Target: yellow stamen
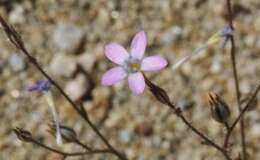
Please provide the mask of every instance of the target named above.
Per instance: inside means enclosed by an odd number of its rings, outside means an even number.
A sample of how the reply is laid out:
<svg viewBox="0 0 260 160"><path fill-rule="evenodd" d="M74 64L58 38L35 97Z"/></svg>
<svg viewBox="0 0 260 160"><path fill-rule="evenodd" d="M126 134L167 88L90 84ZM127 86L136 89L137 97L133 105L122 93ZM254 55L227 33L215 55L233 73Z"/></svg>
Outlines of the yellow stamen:
<svg viewBox="0 0 260 160"><path fill-rule="evenodd" d="M129 67L130 67L132 71L138 71L140 68L140 64L136 63L130 63Z"/></svg>

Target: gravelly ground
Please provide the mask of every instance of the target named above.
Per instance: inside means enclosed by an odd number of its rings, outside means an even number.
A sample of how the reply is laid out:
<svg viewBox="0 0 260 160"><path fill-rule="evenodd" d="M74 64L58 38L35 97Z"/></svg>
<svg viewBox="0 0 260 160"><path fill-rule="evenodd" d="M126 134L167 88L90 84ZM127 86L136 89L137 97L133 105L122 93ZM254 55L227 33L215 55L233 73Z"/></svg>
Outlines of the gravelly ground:
<svg viewBox="0 0 260 160"><path fill-rule="evenodd" d="M100 125L101 130L115 147L122 149L130 159L147 160L191 160L208 159L212 160L223 159L214 149L201 145L201 141L174 116L167 107L159 104L147 90L141 97L132 96L125 83L121 83L113 87L104 87L100 85L100 77L112 64L103 57L103 48L106 43L113 41L120 43L126 47L130 44L131 39L136 32L143 30L147 33L148 41L147 55L160 54L168 59L169 67L159 73L151 73L147 74L153 82L166 89L173 101L182 107L187 108L185 115L198 127L217 141L222 142L223 130L221 126L210 118L207 97L208 92L218 92L230 104L233 118L237 114L232 73L228 48L222 51L220 43L205 50L199 57L195 57L175 72L170 68L177 60L205 43L208 38L226 25L225 0L161 0L91 0L12 0L0 0L0 13L5 18L20 32L29 50L52 76L63 86L68 94L76 101L84 101L84 107L88 110L92 120ZM43 78L28 62L24 56L10 44L3 32L1 30L0 48L0 160L17 160L54 159L55 155L30 144L21 143L12 132L13 127L18 126L29 130L41 140L47 144L55 146L54 139L47 133L48 123L51 118L46 102L41 94L25 92L24 88L35 81ZM242 95L246 96L255 88L260 76L260 0L239 0L234 4L237 52L237 58ZM56 104L63 123L73 127L83 141L93 146L102 147L102 143L83 122L65 101L56 90L53 90L56 98ZM260 140L259 105L256 109L247 114L246 119L248 150L251 158L256 160L260 158ZM233 150L234 155L238 155L240 141L237 134L230 140L235 146ZM106 155L84 157L80 159L116 159L112 156ZM68 151L80 151L79 147L67 144L61 148Z"/></svg>

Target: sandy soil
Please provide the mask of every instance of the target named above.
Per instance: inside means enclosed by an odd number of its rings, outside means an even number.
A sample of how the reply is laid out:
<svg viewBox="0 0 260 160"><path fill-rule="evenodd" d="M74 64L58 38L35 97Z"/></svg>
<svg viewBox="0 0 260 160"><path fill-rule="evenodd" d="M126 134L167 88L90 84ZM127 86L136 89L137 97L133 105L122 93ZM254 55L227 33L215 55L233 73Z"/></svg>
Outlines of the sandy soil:
<svg viewBox="0 0 260 160"><path fill-rule="evenodd" d="M143 29L148 35L148 47L145 55L159 54L167 58L169 65L166 69L155 73L146 73L150 80L159 85L167 91L174 102L184 109L184 113L193 124L217 142L221 144L225 129L211 118L207 94L212 91L220 94L230 106L233 118L238 114L229 51L229 45L223 50L220 42L204 50L202 54L181 66L178 71L173 71L172 66L181 58L204 44L208 38L227 25L225 5L225 0L135 0L15 0L0 0L0 12L21 34L29 51L35 56L46 71L65 88L66 92L76 101L82 101L92 120L99 125L101 131L115 147L125 152L129 159L144 160L191 160L200 160L204 159L219 160L224 158L214 149L201 144L201 140L195 135L166 107L156 101L147 89L143 95L137 97L132 95L127 86L126 82L120 83L112 87L105 87L100 85L100 78L105 71L113 65L104 56L103 48L106 43L114 41L119 43L128 48L134 34ZM80 147L70 144L65 144L61 147L57 147L54 138L47 132L49 123L52 117L42 93L28 93L25 88L36 81L44 78L12 44L7 39L5 34L1 31L0 44L0 160L29 160L60 159L58 156L31 144L24 143L17 139L11 129L17 126L29 130L41 141L51 146L68 151L81 151ZM241 92L244 98L251 93L259 81L260 71L260 0L237 0L234 6L234 23L236 30L235 35L237 51L237 61ZM56 90L52 88L59 115L63 124L70 126L76 131L81 140L91 146L104 147L103 143L97 137ZM249 154L252 160L260 159L260 117L259 104L257 109L248 113L246 117L246 134ZM233 147L232 153L235 157L240 151L240 141L237 129L231 140ZM96 160L115 159L112 155L96 155L73 159L77 160L86 159Z"/></svg>

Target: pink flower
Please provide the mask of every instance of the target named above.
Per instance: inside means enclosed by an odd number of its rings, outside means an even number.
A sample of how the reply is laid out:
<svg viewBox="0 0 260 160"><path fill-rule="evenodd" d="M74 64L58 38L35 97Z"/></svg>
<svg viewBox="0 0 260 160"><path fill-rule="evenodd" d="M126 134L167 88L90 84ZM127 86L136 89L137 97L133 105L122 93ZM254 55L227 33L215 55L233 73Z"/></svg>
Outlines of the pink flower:
<svg viewBox="0 0 260 160"><path fill-rule="evenodd" d="M105 86L109 86L114 84L122 80L128 76L128 84L130 89L134 95L142 94L145 88L145 80L142 71L157 71L162 69L166 67L167 61L163 57L159 56L155 56L143 57L147 43L146 33L142 31L136 34L133 39L131 45L130 50L130 54L128 54L127 50L119 44L115 43L110 43L105 46L105 56L111 61L119 65L119 66L112 68L105 73L102 78L101 83Z"/></svg>

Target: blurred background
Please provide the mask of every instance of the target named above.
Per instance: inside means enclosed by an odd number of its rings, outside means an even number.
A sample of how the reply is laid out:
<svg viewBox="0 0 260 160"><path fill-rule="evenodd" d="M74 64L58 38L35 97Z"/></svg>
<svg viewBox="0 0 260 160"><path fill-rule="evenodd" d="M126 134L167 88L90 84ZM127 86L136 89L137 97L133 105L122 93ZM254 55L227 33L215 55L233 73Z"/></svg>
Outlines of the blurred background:
<svg viewBox="0 0 260 160"><path fill-rule="evenodd" d="M221 143L225 131L222 126L211 118L208 97L208 92L215 92L222 96L230 106L233 118L238 114L235 99L235 92L229 53L229 45L225 50L221 49L221 43L216 44L204 50L202 54L181 66L178 71L173 71L172 66L182 57L203 45L209 37L227 25L227 13L225 7L225 0L0 0L0 12L3 17L18 30L25 42L27 48L49 74L63 86L65 90L75 102L83 102L92 120L115 147L125 152L129 159L140 160L219 160L223 157L213 148L201 144L201 140L195 135L165 106L157 102L148 90L141 96L133 96L127 86L126 82L120 83L112 87L103 87L100 83L101 76L107 69L113 66L104 56L103 48L106 43L117 42L128 48L134 34L142 29L146 32L148 39L148 46L145 55L160 54L168 59L169 65L166 69L159 72L146 74L150 80L164 88L169 94L173 102L182 108L186 116L196 126L217 142ZM39 93L28 93L25 88L36 81L44 78L28 61L25 56L11 44L1 29L0 34L0 160L46 160L62 159L57 155L49 152L31 144L20 142L12 131L13 127L20 127L30 131L42 142L56 148L55 139L47 132L48 124L52 118L43 95ZM244 98L251 93L259 81L260 69L260 0L235 0L233 5L238 68L241 92ZM55 101L62 124L70 126L75 130L82 141L94 147L105 147L102 142L81 119L56 89L52 88L55 97ZM260 159L260 111L259 106L246 115L246 138L251 159ZM109 154L70 158L76 160L89 159L98 160L117 159ZM232 151L234 156L238 155L240 148L240 139L236 129L231 142L234 146ZM68 143L59 148L68 151L81 151L80 147Z"/></svg>

